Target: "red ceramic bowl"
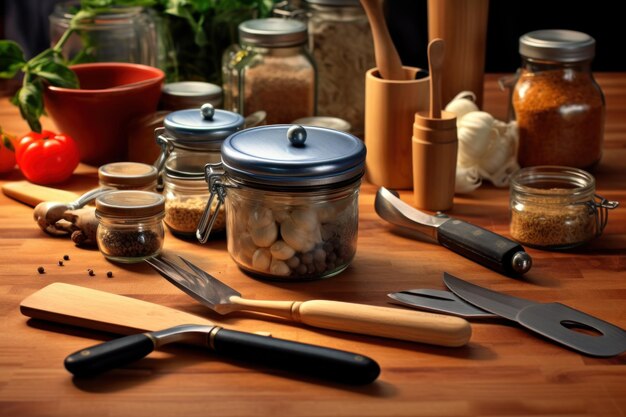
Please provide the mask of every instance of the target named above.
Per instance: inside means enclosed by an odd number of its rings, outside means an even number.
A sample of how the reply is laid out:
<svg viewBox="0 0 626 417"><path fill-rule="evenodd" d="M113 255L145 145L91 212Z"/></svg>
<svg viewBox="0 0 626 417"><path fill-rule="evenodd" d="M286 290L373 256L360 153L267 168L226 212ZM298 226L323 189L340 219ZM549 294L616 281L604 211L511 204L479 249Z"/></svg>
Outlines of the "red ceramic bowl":
<svg viewBox="0 0 626 417"><path fill-rule="evenodd" d="M125 160L128 146L126 130L128 125L134 120L156 111L160 96L164 73L160 69L143 65L127 63L91 63L75 65L70 67L77 75L80 85L80 89L71 89L52 86L47 86L44 92L45 108L60 132L66 133L74 138L78 146L82 162L96 166L111 162Z"/></svg>

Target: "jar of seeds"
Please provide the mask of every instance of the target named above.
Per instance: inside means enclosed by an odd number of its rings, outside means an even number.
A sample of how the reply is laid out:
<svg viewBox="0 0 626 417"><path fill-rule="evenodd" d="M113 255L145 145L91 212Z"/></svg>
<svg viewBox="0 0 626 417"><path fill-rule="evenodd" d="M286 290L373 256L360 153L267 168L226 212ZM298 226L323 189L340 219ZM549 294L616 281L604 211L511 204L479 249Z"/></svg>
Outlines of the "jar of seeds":
<svg viewBox="0 0 626 417"><path fill-rule="evenodd" d="M130 190L113 191L96 198L96 217L99 222L97 230L97 244L104 256L110 260L125 263L136 263L156 255L162 250L164 235L163 219L165 202L163 196L154 192Z"/></svg>
<svg viewBox="0 0 626 417"><path fill-rule="evenodd" d="M195 239L197 227L209 199L210 194L205 181L204 170L206 162L201 154L188 154L170 158L165 164L164 187L163 194L165 198L165 223L170 231L176 236L187 239L191 238ZM215 215L217 219L213 225L214 235L219 236L225 229L225 211L223 205ZM218 202L214 201L213 210Z"/></svg>
<svg viewBox="0 0 626 417"><path fill-rule="evenodd" d="M348 268L356 252L358 221L358 197L361 178L364 172L365 148L361 140L350 134L320 127L304 127L297 125L273 125L249 129L232 135L223 143L221 164L208 164L205 172L211 195L210 202L217 201L217 206L225 205L227 246L230 255L240 268L254 275L274 280L309 280L331 277ZM208 237L214 217L206 210L198 229L198 238L202 241Z"/></svg>
<svg viewBox="0 0 626 417"><path fill-rule="evenodd" d="M225 108L247 116L257 111L265 111L267 115L267 124L288 123L299 118L315 116L316 110L316 71L313 59L306 49L308 37L307 26L301 21L291 19L268 18L245 21L239 25L239 45L233 45L225 51L223 61L223 75Z"/></svg>
<svg viewBox="0 0 626 417"><path fill-rule="evenodd" d="M98 170L99 185L102 187L112 188L120 190L133 190L156 191L157 185L157 178L158 174L157 170L154 166L142 163L132 162L115 162L101 166Z"/></svg>
<svg viewBox="0 0 626 417"><path fill-rule="evenodd" d="M522 57L522 64L513 92L512 102L519 131L518 160L521 166L556 165L592 169L598 164L601 158L605 116L605 103L603 94L591 71L591 62L595 53L595 39L584 33L566 30L541 30L524 34L520 39L519 50Z"/></svg>
<svg viewBox="0 0 626 417"><path fill-rule="evenodd" d="M608 219L608 210L617 208L618 202L609 201L595 194L595 178L587 172L576 168L557 166L538 166L521 169L510 180L510 202L511 214L510 232L512 237L524 245L545 249L569 249L583 244L601 235Z"/></svg>
<svg viewBox="0 0 626 417"><path fill-rule="evenodd" d="M224 139L231 134L243 128L244 124L244 119L241 115L228 111L216 109L210 103L206 103L199 109L191 109L175 111L167 115L164 120L164 126L155 130L156 141L161 147L161 153L158 159L154 164L161 175L167 161L183 155L196 155L203 160L203 164L220 162L220 148ZM159 188L162 188L162 175L159 179Z"/></svg>

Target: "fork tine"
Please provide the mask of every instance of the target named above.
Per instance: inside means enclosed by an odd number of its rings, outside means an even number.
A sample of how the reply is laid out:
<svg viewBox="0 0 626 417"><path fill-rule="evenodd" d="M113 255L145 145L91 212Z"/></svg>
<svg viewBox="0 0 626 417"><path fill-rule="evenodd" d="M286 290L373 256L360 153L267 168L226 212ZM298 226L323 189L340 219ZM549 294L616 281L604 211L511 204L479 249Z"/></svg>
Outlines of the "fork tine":
<svg viewBox="0 0 626 417"><path fill-rule="evenodd" d="M190 268L199 276L204 278L216 289L218 293L222 293L228 296L241 296L241 294L226 284L216 278L210 274L200 268L191 262L179 255L178 257Z"/></svg>

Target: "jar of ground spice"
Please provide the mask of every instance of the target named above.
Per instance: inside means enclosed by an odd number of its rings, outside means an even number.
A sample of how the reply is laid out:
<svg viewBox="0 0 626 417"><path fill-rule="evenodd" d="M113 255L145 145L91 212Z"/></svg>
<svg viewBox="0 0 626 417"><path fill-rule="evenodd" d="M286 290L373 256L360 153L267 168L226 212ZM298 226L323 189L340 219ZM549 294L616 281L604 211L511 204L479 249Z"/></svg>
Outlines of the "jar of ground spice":
<svg viewBox="0 0 626 417"><path fill-rule="evenodd" d="M163 196L157 193L146 191L124 190L115 191L102 195L96 199L96 217L99 222L97 230L97 244L104 256L110 260L125 263L135 263L156 255L162 250L164 236L164 228L163 224L165 201Z"/></svg>
<svg viewBox="0 0 626 417"><path fill-rule="evenodd" d="M201 154L188 154L175 157L168 160L165 165L164 186L163 194L165 198L165 223L174 236L189 239L195 239L197 227L209 199L210 194L205 181L204 168L207 162ZM213 226L214 233L210 236L220 236L225 229L225 211L223 205L215 214L216 220ZM217 201L214 201L212 209L216 209Z"/></svg>
<svg viewBox="0 0 626 417"><path fill-rule="evenodd" d="M595 194L595 178L587 172L573 167L551 166L538 166L521 169L510 180L510 201L511 215L510 232L512 237L524 245L545 249L567 249L581 245L601 235L608 219L608 210L617 208L618 202L609 201Z"/></svg>
<svg viewBox="0 0 626 417"><path fill-rule="evenodd" d="M209 164L206 169L208 187L211 191L210 201L226 208L226 235L228 252L240 268L254 275L275 280L309 280L331 277L348 268L356 252L358 221L358 195L364 168L366 150L361 140L347 133L319 127L304 127L296 125L272 125L248 129L231 135L222 146L222 164ZM211 230L211 218L206 210L198 228L198 236L201 241L207 238Z"/></svg>
<svg viewBox="0 0 626 417"><path fill-rule="evenodd" d="M558 165L589 169L593 169L601 159L605 113L604 95L591 73L591 62L595 53L595 40L587 34L566 30L542 30L524 34L520 39L519 48L522 59L522 67L513 91L513 107L519 130L518 160L521 166Z"/></svg>
<svg viewBox="0 0 626 417"><path fill-rule="evenodd" d="M223 62L224 104L225 108L247 116L257 111L265 111L267 115L266 124L288 123L299 118L315 116L316 111L316 71L313 59L306 49L308 38L307 26L303 22L291 19L273 18L248 20L239 25L239 45L232 45L224 54Z"/></svg>

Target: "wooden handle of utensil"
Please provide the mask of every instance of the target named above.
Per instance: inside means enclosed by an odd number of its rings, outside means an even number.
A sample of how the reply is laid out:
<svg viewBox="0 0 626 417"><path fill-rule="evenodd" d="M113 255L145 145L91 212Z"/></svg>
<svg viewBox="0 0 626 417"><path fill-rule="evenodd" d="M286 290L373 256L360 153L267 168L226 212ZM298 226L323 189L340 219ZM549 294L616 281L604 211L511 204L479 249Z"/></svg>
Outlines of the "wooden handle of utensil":
<svg viewBox="0 0 626 417"><path fill-rule="evenodd" d="M221 355L240 360L277 368L343 383L358 385L371 383L377 378L380 372L380 366L373 360L365 356L345 351L269 337L231 330L221 329L213 336L212 348Z"/></svg>
<svg viewBox="0 0 626 417"><path fill-rule="evenodd" d="M323 300L312 300L293 304L293 319L306 324L322 328L351 332L450 347L457 347L465 345L469 341L471 334L471 325L462 318L430 313L367 305Z"/></svg>
<svg viewBox="0 0 626 417"><path fill-rule="evenodd" d="M68 371L77 376L91 376L119 367L129 364L144 357L153 351L155 347L154 340L145 334L135 334L105 342L76 352L68 356L64 362L65 367Z"/></svg>
<svg viewBox="0 0 626 417"><path fill-rule="evenodd" d="M429 117L433 119L437 119L441 118L441 110L442 106L441 99L441 86L442 72L444 60L444 41L438 38L431 41L428 46L428 55L430 79L430 112Z"/></svg>
<svg viewBox="0 0 626 417"><path fill-rule="evenodd" d="M402 65L401 60L389 33L382 9L382 4L381 0L361 0L361 3L368 17L372 32L374 43L376 65L383 79L390 80L405 80L405 74Z"/></svg>
<svg viewBox="0 0 626 417"><path fill-rule="evenodd" d="M14 182L9 182L2 185L2 190L4 194L18 201L33 207L37 206L40 203L47 201L53 201L67 203L74 201L80 196L73 192L33 184L27 181L16 181Z"/></svg>

